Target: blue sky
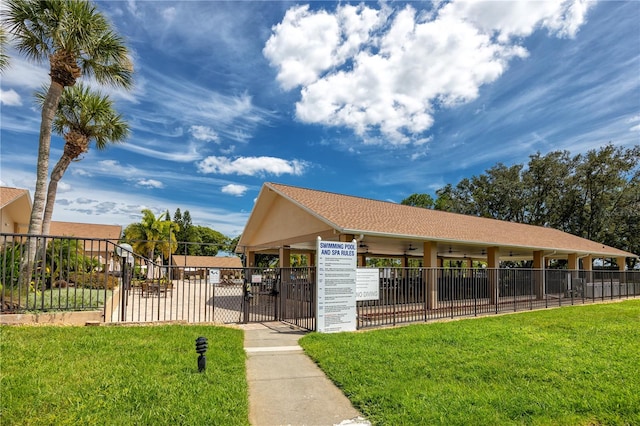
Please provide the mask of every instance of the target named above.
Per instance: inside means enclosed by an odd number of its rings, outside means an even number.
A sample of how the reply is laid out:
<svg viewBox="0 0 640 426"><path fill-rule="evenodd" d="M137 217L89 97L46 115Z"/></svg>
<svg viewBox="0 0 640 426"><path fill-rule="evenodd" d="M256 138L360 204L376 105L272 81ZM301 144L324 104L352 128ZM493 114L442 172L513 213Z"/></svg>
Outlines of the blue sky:
<svg viewBox="0 0 640 426"><path fill-rule="evenodd" d="M91 149L81 161L71 164L60 185L53 220L126 225L139 221L143 207L155 212L189 210L195 224L209 226L232 237L241 233L263 182L269 181L369 198L399 202L414 192L434 194L437 188L481 173L497 163L526 163L532 154L566 149L575 155L611 142L621 147L640 143L640 1L453 2L365 2L181 1L112 1L96 3L128 43L135 68L135 88L129 92L101 87L101 92L110 94L133 130L128 142L100 151ZM34 189L40 115L31 94L48 80L47 68L29 63L11 51L11 67L1 75L1 185ZM51 168L61 155L63 139L52 137Z"/></svg>

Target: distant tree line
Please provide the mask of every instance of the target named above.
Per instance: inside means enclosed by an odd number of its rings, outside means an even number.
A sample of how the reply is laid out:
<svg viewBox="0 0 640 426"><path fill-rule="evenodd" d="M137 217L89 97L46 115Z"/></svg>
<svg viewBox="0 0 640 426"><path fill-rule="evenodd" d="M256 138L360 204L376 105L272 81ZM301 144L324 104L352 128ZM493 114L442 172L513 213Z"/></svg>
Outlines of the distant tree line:
<svg viewBox="0 0 640 426"><path fill-rule="evenodd" d="M239 237L233 239L219 232L207 227L193 224L188 209L183 214L179 208L174 213L173 220L168 210L156 217L151 210L146 209L142 211L143 216L141 222L129 224L123 231L123 240L131 244L135 252L151 259L161 256L166 261L170 255L176 254L202 256L216 256L220 251L233 253L237 244Z"/></svg>
<svg viewBox="0 0 640 426"><path fill-rule="evenodd" d="M509 166L499 163L478 176L463 179L456 185L449 184L436 191L436 199L427 194L413 194L403 200L402 204L445 211L554 228L636 254L640 253L640 144L630 148L617 147L609 144L601 148L573 156L567 151L556 151L543 155L537 153L531 156L527 165L519 164Z"/></svg>
<svg viewBox="0 0 640 426"><path fill-rule="evenodd" d="M179 229L176 233L176 237L178 242L176 253L180 254L210 256L216 256L219 251L233 252L239 238L233 239L213 229L199 225L193 225L189 210L185 210L183 214L179 208L175 211L172 222L178 224Z"/></svg>

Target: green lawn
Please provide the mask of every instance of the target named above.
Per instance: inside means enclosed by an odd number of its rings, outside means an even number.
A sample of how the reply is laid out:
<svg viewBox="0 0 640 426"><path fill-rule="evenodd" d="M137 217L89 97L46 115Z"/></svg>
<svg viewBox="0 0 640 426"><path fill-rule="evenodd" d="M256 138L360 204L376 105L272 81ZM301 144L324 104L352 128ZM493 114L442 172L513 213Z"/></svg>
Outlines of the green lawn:
<svg viewBox="0 0 640 426"><path fill-rule="evenodd" d="M26 297L20 298L20 301L27 312L39 312L42 310L66 310L70 311L84 309L97 309L105 305L105 295L108 300L113 291L100 289L76 288L64 288L62 289L51 289L40 292L35 295L31 293Z"/></svg>
<svg viewBox="0 0 640 426"><path fill-rule="evenodd" d="M248 425L248 406L242 331L222 327L171 325L142 327L54 327L50 326L0 327L0 425ZM207 370L198 374L195 341L198 336L208 337Z"/></svg>
<svg viewBox="0 0 640 426"><path fill-rule="evenodd" d="M309 334L300 341L304 349L374 425L503 425L516 424L539 425L640 425L640 299L618 303L573 307L443 323L434 323L357 333Z"/></svg>

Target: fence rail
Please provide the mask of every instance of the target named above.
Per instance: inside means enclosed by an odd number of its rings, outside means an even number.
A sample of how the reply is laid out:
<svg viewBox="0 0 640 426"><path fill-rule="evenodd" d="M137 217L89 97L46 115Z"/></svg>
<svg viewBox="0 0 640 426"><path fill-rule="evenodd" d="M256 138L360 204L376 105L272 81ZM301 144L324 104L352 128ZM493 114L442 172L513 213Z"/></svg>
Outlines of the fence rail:
<svg viewBox="0 0 640 426"><path fill-rule="evenodd" d="M565 306L610 300L640 297L640 271L605 271L521 269L416 268L380 268L380 299L357 302L358 328L376 327L440 319L548 308L554 306Z"/></svg>
<svg viewBox="0 0 640 426"><path fill-rule="evenodd" d="M104 322L144 322L171 321L237 323L272 321L285 321L310 330L315 330L316 267L282 268L224 268L167 266L125 251L112 240L51 236L30 237L18 234L0 234L0 314L83 311L101 311ZM439 319L538 309L619 299L640 297L640 271L443 268L379 268L379 300L357 301L357 328L375 327Z"/></svg>

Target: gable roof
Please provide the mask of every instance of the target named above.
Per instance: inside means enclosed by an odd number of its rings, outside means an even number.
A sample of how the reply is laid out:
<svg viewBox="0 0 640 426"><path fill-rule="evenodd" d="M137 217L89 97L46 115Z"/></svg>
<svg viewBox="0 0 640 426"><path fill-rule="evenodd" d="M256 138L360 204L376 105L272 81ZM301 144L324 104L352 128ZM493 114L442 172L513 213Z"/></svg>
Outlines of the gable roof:
<svg viewBox="0 0 640 426"><path fill-rule="evenodd" d="M29 207L31 206L31 201L28 189L23 189L10 187L6 187L2 186L0 189L0 208L4 208L6 206L15 202L22 197L26 197Z"/></svg>
<svg viewBox="0 0 640 426"><path fill-rule="evenodd" d="M116 242L120 239L122 232L122 227L119 225L112 225L94 224L70 222L52 221L50 228L50 235L55 236L65 236L83 238L108 239Z"/></svg>
<svg viewBox="0 0 640 426"><path fill-rule="evenodd" d="M551 228L536 226L409 206L393 203L273 183L265 183L261 191L238 246L266 246L283 241L268 241L252 240L252 234L259 233L259 228L268 224L273 227L274 218L269 213L285 200L291 211L303 211L308 219L316 224L318 234L322 233L320 224L337 234L350 234L355 236L400 239L407 241L438 241L438 251L445 251L448 246L451 253L451 244L482 247L525 248L531 252L535 250L556 251L601 257L636 257L635 254L614 248ZM330 239L330 234L325 232L323 239ZM290 233L286 238L293 238Z"/></svg>
<svg viewBox="0 0 640 426"><path fill-rule="evenodd" d="M184 255L174 254L171 259L176 266L185 267L194 267L217 268L242 268L242 263L240 258L236 256L227 257L217 256L202 256Z"/></svg>

